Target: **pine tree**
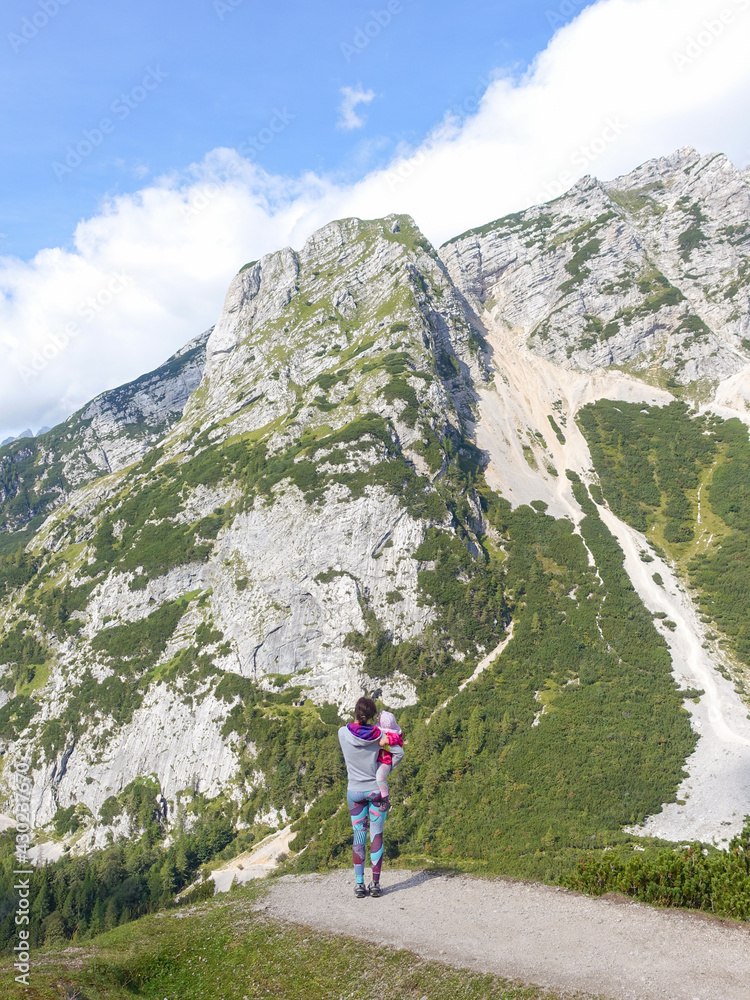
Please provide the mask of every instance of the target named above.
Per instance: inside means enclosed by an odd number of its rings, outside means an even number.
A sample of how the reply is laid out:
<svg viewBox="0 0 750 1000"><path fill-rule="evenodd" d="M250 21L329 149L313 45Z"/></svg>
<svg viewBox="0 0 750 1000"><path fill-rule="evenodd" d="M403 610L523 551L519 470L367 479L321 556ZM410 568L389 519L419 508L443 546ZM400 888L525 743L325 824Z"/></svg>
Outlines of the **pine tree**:
<svg viewBox="0 0 750 1000"><path fill-rule="evenodd" d="M480 706L476 706L472 711L469 719L467 735L467 756L471 757L475 756L483 749L486 738L486 727L484 713Z"/></svg>

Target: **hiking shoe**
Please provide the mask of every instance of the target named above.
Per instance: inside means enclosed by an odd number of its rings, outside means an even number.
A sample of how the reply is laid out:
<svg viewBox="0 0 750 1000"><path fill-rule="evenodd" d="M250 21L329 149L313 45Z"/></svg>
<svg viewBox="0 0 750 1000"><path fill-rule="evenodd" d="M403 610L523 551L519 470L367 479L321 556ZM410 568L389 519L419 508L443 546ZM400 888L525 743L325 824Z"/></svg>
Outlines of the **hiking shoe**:
<svg viewBox="0 0 750 1000"><path fill-rule="evenodd" d="M382 891L379 882L373 882L368 886L370 896L373 898L378 898L382 895Z"/></svg>
<svg viewBox="0 0 750 1000"><path fill-rule="evenodd" d="M365 883L355 883L354 893L357 899L366 898L368 891L364 884Z"/></svg>

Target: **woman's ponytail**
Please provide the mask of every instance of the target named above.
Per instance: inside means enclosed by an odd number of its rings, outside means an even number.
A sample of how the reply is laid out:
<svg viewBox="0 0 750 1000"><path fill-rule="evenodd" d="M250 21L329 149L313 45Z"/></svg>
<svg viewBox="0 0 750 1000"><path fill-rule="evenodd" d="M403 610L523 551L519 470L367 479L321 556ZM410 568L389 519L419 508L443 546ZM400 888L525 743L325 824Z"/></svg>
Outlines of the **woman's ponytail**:
<svg viewBox="0 0 750 1000"><path fill-rule="evenodd" d="M356 702L354 713L355 721L362 725L366 725L377 716L377 707L373 699L366 697L362 697Z"/></svg>

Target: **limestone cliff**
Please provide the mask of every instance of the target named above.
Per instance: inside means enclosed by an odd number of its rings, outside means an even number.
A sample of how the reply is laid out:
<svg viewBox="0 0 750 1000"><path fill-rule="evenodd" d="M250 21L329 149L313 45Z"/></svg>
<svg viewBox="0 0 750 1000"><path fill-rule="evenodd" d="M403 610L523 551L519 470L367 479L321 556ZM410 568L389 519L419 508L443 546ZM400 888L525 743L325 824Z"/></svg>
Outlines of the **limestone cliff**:
<svg viewBox="0 0 750 1000"><path fill-rule="evenodd" d="M393 706L414 702L414 683L398 672L384 683L365 675L363 643L376 632L396 644L422 634L433 617L419 590L417 552L432 524L454 530L453 506L459 496L451 472L468 436L477 384L485 379L480 326L432 248L409 218L396 216L374 222L344 220L317 232L299 252L285 249L241 270L232 284L219 322L208 340L205 372L180 421L145 460L83 487L47 521L29 549L34 565L31 585L12 591L2 615L8 632L24 613L17 638L45 650L34 670L10 663L4 668L6 694L34 690L32 722L23 742L35 756L34 822L48 824L58 808L78 804L96 818L104 801L151 771L173 808L186 788L212 795L227 787L240 762L221 730L237 696L215 697L220 678L242 677L269 691L299 690L301 698L347 705L363 689L378 689ZM44 578L59 596L60 612L43 628L45 608L34 588ZM110 398L83 411L93 421L126 407ZM477 528L481 518L472 493L463 500ZM199 739L200 750L185 753L181 742Z"/></svg>
<svg viewBox="0 0 750 1000"><path fill-rule="evenodd" d="M66 499L75 489L108 473L118 471L143 456L181 416L184 405L201 380L208 331L187 344L160 367L128 384L103 393L61 424L33 438L23 437L0 448L0 551L10 551L39 526L48 514Z"/></svg>
<svg viewBox="0 0 750 1000"><path fill-rule="evenodd" d="M722 155L701 157L692 149L682 149L671 157L652 161L609 184L587 177L556 201L499 220L449 241L440 252L456 284L473 301L495 309L499 322L526 338L532 351L561 365L591 371L601 368L619 368L663 387L692 386L692 394L706 399L720 382L750 363L749 317L750 269L750 194L746 178Z"/></svg>

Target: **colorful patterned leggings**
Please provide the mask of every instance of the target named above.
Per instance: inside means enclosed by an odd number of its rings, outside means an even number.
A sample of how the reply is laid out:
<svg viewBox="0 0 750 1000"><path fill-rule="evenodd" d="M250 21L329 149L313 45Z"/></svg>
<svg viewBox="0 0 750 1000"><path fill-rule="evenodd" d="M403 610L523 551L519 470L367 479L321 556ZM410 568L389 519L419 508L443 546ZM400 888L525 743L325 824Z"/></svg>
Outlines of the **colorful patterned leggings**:
<svg viewBox="0 0 750 1000"><path fill-rule="evenodd" d="M383 831L388 811L378 791L367 793L347 793L347 801L353 828L353 863L357 882L364 882L364 873L368 824L370 832L370 850L373 882L379 882L384 849L383 842Z"/></svg>

